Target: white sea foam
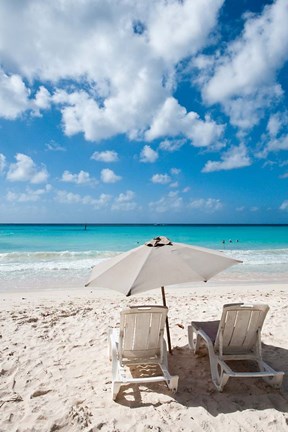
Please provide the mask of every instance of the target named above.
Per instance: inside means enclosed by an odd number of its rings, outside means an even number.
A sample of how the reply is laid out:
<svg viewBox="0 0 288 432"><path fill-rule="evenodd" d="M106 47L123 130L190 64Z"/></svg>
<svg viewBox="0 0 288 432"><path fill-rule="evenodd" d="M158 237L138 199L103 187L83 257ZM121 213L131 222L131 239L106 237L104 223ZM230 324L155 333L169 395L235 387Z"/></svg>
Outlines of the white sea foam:
<svg viewBox="0 0 288 432"><path fill-rule="evenodd" d="M29 286L29 284L38 285L38 288L45 286L49 287L78 285L83 286L88 277L93 266L102 261L118 254L120 252L112 251L65 251L20 252L0 253L0 291L16 287ZM219 276L224 280L228 279L235 280L258 280L262 278L268 278L276 280L282 280L286 278L288 271L288 249L246 250L227 250L222 251L228 256L243 261L243 264L231 267Z"/></svg>
<svg viewBox="0 0 288 432"><path fill-rule="evenodd" d="M117 255L120 252L114 251L66 251L48 251L0 253L0 270L13 271L20 269L27 269L45 268L50 269L54 266L57 268L88 268L100 261ZM242 250L224 250L223 253L233 258L241 260L245 266L283 264L288 264L288 249L251 250Z"/></svg>
<svg viewBox="0 0 288 432"><path fill-rule="evenodd" d="M263 250L227 250L223 251L226 255L231 257L237 259L241 260L245 266L258 265L262 266L263 265L284 264L288 264L288 249L267 249Z"/></svg>
<svg viewBox="0 0 288 432"><path fill-rule="evenodd" d="M113 251L62 251L58 252L50 251L38 252L22 252L0 253L0 271L5 269L7 271L14 271L18 269L31 269L31 270L39 268L46 269L44 268L50 269L54 266L58 268L63 268L67 267L72 268L86 268L91 266L104 259L117 255L117 252Z"/></svg>

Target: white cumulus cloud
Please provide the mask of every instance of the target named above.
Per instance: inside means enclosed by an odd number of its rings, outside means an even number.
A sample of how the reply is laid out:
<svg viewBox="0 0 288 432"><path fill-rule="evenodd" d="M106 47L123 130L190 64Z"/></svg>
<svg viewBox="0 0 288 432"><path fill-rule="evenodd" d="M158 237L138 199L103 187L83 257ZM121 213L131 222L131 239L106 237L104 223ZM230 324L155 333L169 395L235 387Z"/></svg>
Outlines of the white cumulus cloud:
<svg viewBox="0 0 288 432"><path fill-rule="evenodd" d="M71 173L67 170L65 170L62 175L61 179L63 182L67 182L74 183L79 185L84 184L91 183L92 181L95 182L95 180L91 178L89 173L82 170L77 174L73 174Z"/></svg>
<svg viewBox="0 0 288 432"><path fill-rule="evenodd" d="M119 160L118 153L114 151L110 150L105 150L107 151L98 152L94 152L91 157L91 159L98 161L109 163L111 162L115 162Z"/></svg>
<svg viewBox="0 0 288 432"><path fill-rule="evenodd" d="M134 199L135 195L135 193L133 191L129 190L124 193L120 193L118 197L115 200L116 202L121 203L130 201Z"/></svg>
<svg viewBox="0 0 288 432"><path fill-rule="evenodd" d="M220 199L209 198L207 199L201 198L199 199L190 201L188 205L189 208L194 209L201 210L208 213L214 213L214 212L222 209L223 205Z"/></svg>
<svg viewBox="0 0 288 432"><path fill-rule="evenodd" d="M267 130L268 132L271 137L276 137L278 134L282 126L282 120L279 113L278 113L270 116L270 117L267 124Z"/></svg>
<svg viewBox="0 0 288 432"><path fill-rule="evenodd" d="M150 147L149 145L145 145L142 150L140 154L140 161L146 163L153 163L157 160L159 156L157 152Z"/></svg>
<svg viewBox="0 0 288 432"><path fill-rule="evenodd" d="M93 197L90 195L84 195L84 196L63 190L60 190L56 192L55 200L63 204L80 204L89 205L96 209L100 209L106 207L110 200L111 200L111 196L107 194L102 194L97 198Z"/></svg>
<svg viewBox="0 0 288 432"><path fill-rule="evenodd" d="M223 0L216 0L211 2L210 0L187 0L184 2L175 1L154 3L154 10L149 28L150 43L155 53L167 60L173 63L177 63L180 59L195 53L204 46L210 31L215 26L218 12L223 3Z"/></svg>
<svg viewBox="0 0 288 432"><path fill-rule="evenodd" d="M31 98L31 91L25 83L21 75L17 74L7 74L0 66L0 117L10 120L14 120L19 117L28 110L34 115L40 115L40 110L47 109L50 107L51 98L49 92L44 86L40 86L34 97Z"/></svg>
<svg viewBox="0 0 288 432"><path fill-rule="evenodd" d="M159 149L164 150L170 152L174 152L180 150L180 149L186 142L186 140L185 139L171 140L165 139L167 140L162 141L159 146Z"/></svg>
<svg viewBox="0 0 288 432"><path fill-rule="evenodd" d="M288 150L288 130L287 126L288 124L288 120L287 111L279 112L271 115L267 123L266 131L268 132L264 136L262 144L262 148L256 155L261 158L266 158L270 152L276 152Z"/></svg>
<svg viewBox="0 0 288 432"><path fill-rule="evenodd" d="M120 193L115 199L114 202L111 207L112 210L130 211L138 209L138 204L134 201L135 195L134 191L128 190L124 193Z"/></svg>
<svg viewBox="0 0 288 432"><path fill-rule="evenodd" d="M46 151L53 151L57 152L59 151L61 152L66 151L66 148L62 146L55 142L56 141L51 140L50 142L45 145L46 149Z"/></svg>
<svg viewBox="0 0 288 432"><path fill-rule="evenodd" d="M244 144L240 144L237 148L237 146L232 147L226 152L221 156L222 161L212 161L210 160L207 162L202 170L202 172L206 173L215 171L228 170L245 167L251 165L252 162L248 154L246 146Z"/></svg>
<svg viewBox="0 0 288 432"><path fill-rule="evenodd" d="M162 184L167 184L171 181L171 177L167 174L154 174L151 179L151 180L153 183Z"/></svg>
<svg viewBox="0 0 288 432"><path fill-rule="evenodd" d="M224 131L224 126L218 124L206 116L205 120L201 120L199 116L196 112L189 112L183 107L182 107L174 97L168 97L154 117L153 121L150 128L146 133L147 140L153 140L165 136L177 136L181 135L191 140L192 145L196 147L204 147L217 144ZM167 147L167 144L163 145Z"/></svg>
<svg viewBox="0 0 288 432"><path fill-rule="evenodd" d="M15 119L19 116L26 110L29 108L29 91L27 88L20 75L16 74L13 74L9 76L0 68L0 117L11 120Z"/></svg>
<svg viewBox="0 0 288 432"><path fill-rule="evenodd" d="M49 109L51 104L51 97L50 93L44 86L40 86L40 87L35 96L35 98L33 102L36 112L37 113L39 114L39 110ZM38 108L38 112L37 110Z"/></svg>
<svg viewBox="0 0 288 432"><path fill-rule="evenodd" d="M3 90L5 94L2 114L12 119L29 109L36 115L53 104L61 112L64 133L68 135L83 133L87 140L95 141L122 134L132 137L143 136L164 101L173 93L176 81L176 66L184 58L194 55L209 43L209 36L217 24L218 14L224 0L209 0L163 1L147 0L143 3L130 0L122 2L104 2L100 0L63 1L59 2L28 0L24 2L0 2L0 58L8 88ZM29 91L36 96L29 100ZM35 95L35 83L40 87ZM13 68L13 75L8 73ZM52 83L53 91L49 92Z"/></svg>
<svg viewBox="0 0 288 432"><path fill-rule="evenodd" d="M102 193L99 197L93 200L93 205L95 209L101 209L107 207L108 204L111 200L111 195Z"/></svg>
<svg viewBox="0 0 288 432"><path fill-rule="evenodd" d="M74 193L61 190L59 191L57 191L55 199L59 202L61 203L70 204L80 203L82 202L82 198L80 194L76 194Z"/></svg>
<svg viewBox="0 0 288 432"><path fill-rule="evenodd" d="M103 183L115 183L121 180L122 177L115 174L113 170L106 168L108 169L103 169L101 172L101 179Z"/></svg>
<svg viewBox="0 0 288 432"><path fill-rule="evenodd" d="M172 191L166 195L162 197L158 200L156 201L152 201L148 204L150 209L159 213L163 213L171 211L180 211L183 207L183 199L179 194L177 191Z"/></svg>
<svg viewBox="0 0 288 432"><path fill-rule="evenodd" d="M273 139L268 142L266 150L270 152L271 151L273 151L288 150L288 135L283 135L277 139Z"/></svg>
<svg viewBox="0 0 288 432"><path fill-rule="evenodd" d="M20 192L8 191L8 192L6 196L7 201L12 202L23 202L21 203L28 202L34 202L39 201L42 196L47 193L51 191L51 185L46 185L45 188L40 189L36 189L26 188L25 192Z"/></svg>
<svg viewBox="0 0 288 432"><path fill-rule="evenodd" d="M41 183L47 181L48 177L48 173L45 167L37 167L32 158L22 153L19 153L15 155L16 163L10 164L7 174L7 180L14 182L21 181L19 182L25 181L30 183L35 184Z"/></svg>
<svg viewBox="0 0 288 432"><path fill-rule="evenodd" d="M288 59L288 44L283 41L288 41L288 9L286 0L277 0L270 5L266 5L260 15L246 14L244 28L240 37L228 44L227 49L223 56L215 57L215 67L211 77L203 86L203 98L210 104L221 103L226 113L231 116L231 122L240 127L247 128L252 126L258 122L263 112L263 107L267 106L282 94L282 89L276 82L277 72Z"/></svg>

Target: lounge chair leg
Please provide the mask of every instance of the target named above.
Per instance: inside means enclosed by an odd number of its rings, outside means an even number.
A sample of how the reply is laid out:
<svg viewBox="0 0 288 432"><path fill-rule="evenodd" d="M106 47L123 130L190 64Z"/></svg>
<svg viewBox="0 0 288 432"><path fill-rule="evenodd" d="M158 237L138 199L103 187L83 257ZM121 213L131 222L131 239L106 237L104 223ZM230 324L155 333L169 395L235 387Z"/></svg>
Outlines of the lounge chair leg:
<svg viewBox="0 0 288 432"><path fill-rule="evenodd" d="M189 348L193 350L195 355L196 354L197 354L199 350L200 342L200 337L196 330L195 334L196 332L196 339L194 339L194 330L193 326L189 325L188 328L188 338Z"/></svg>
<svg viewBox="0 0 288 432"><path fill-rule="evenodd" d="M219 392L222 392L230 377L224 370L223 365L219 362L217 357L210 346L208 344L208 346L210 365L212 380L215 386Z"/></svg>
<svg viewBox="0 0 288 432"><path fill-rule="evenodd" d="M280 388L282 384L283 378L283 376L276 376L272 377L263 377L263 379L265 382L273 387L278 388Z"/></svg>
<svg viewBox="0 0 288 432"><path fill-rule="evenodd" d="M173 392L171 393L176 393L178 388L178 386L179 376L175 375L176 376L171 376L171 379L169 380L167 384L168 384L168 388Z"/></svg>
<svg viewBox="0 0 288 432"><path fill-rule="evenodd" d="M171 376L168 370L167 364L167 360L165 364L165 354L162 363L160 366L161 369L167 385L170 390L174 393L176 393L177 392L179 376L177 375L175 375Z"/></svg>
<svg viewBox="0 0 288 432"><path fill-rule="evenodd" d="M216 388L219 392L222 392L229 379L229 375L228 375L222 371L220 375L219 374L212 371L211 370L212 377L212 381Z"/></svg>
<svg viewBox="0 0 288 432"><path fill-rule="evenodd" d="M221 374L220 380L219 381L219 385L217 385L214 383L216 386L219 392L222 392L229 379L229 375L228 375L222 371Z"/></svg>
<svg viewBox="0 0 288 432"><path fill-rule="evenodd" d="M260 371L271 372L274 374L272 376L262 377L265 382L272 386L276 388L280 388L281 387L284 376L284 372L277 372L274 370L266 363L262 360L258 360L258 364L259 368Z"/></svg>
<svg viewBox="0 0 288 432"><path fill-rule="evenodd" d="M112 396L113 400L116 400L118 394L121 386L121 383L119 382L114 381L113 383L112 381Z"/></svg>

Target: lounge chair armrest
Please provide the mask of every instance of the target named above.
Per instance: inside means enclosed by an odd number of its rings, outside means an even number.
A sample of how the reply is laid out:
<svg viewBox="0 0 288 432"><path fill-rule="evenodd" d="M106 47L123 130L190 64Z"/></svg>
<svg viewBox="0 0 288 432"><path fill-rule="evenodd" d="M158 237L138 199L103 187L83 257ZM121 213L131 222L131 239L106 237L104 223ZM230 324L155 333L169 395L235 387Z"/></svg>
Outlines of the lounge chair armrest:
<svg viewBox="0 0 288 432"><path fill-rule="evenodd" d="M199 335L206 342L208 349L208 350L212 349L214 354L214 347L211 338L202 330L200 329L196 330L195 328L196 335Z"/></svg>
<svg viewBox="0 0 288 432"><path fill-rule="evenodd" d="M214 350L213 343L210 337L204 331L200 329L195 327L192 322L188 327L188 341L190 349L193 349L195 354L198 352L200 344L200 338L202 338L206 344L209 352L213 355L215 355ZM195 335L195 340L194 337L194 333Z"/></svg>

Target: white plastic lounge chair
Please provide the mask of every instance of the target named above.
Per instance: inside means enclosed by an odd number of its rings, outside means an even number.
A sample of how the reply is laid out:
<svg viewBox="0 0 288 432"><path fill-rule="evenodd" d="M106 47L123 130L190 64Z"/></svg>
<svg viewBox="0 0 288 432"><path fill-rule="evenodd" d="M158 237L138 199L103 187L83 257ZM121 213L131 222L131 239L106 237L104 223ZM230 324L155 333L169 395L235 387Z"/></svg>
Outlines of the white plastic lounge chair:
<svg viewBox="0 0 288 432"><path fill-rule="evenodd" d="M109 333L110 344L109 345L109 356L112 361L112 390L113 400L115 400L120 389L120 385L131 383L147 383L165 381L170 389L174 392L177 392L178 382L178 376L171 376L168 370L166 343L164 339L164 329L168 308L163 306L132 306L120 312L120 329L112 329ZM158 365L163 373L159 376L132 377L129 367L133 365L145 365L145 373L149 372L149 365Z"/></svg>
<svg viewBox="0 0 288 432"><path fill-rule="evenodd" d="M197 322L192 322L188 329L189 347L197 353L202 338L207 346L209 355L212 380L218 390L222 391L225 385L230 377L261 377L270 384L276 387L280 387L284 376L284 372L277 372L262 360L261 347L261 330L267 313L269 309L268 305L236 303L238 304L227 304L223 306L222 316L220 321ZM255 360L258 364L260 370L245 372L233 371L226 362L232 360ZM194 340L194 332L196 337Z"/></svg>

